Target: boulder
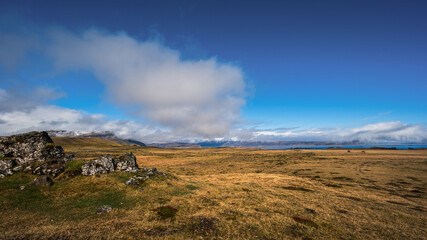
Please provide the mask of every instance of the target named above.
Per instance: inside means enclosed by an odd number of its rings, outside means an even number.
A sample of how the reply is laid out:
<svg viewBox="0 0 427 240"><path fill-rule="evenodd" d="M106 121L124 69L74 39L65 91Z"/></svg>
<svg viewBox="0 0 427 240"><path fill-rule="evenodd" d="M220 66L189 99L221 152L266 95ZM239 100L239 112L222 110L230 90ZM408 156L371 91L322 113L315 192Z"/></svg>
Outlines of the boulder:
<svg viewBox="0 0 427 240"><path fill-rule="evenodd" d="M131 178L124 183L127 185L138 185L139 183L135 178Z"/></svg>
<svg viewBox="0 0 427 240"><path fill-rule="evenodd" d="M116 169L124 172L129 172L134 173L140 170L136 161L136 158L132 152L128 152L128 153L122 155L118 158L114 160L115 165Z"/></svg>
<svg viewBox="0 0 427 240"><path fill-rule="evenodd" d="M66 167L62 162L54 160L52 160L45 163L40 166L36 167L32 172L34 173L32 174L43 175L50 175L54 177L58 176L61 173L65 171Z"/></svg>
<svg viewBox="0 0 427 240"><path fill-rule="evenodd" d="M31 185L38 186L48 186L53 185L53 181L50 177L46 176L38 178L35 178L31 184Z"/></svg>
<svg viewBox="0 0 427 240"><path fill-rule="evenodd" d="M0 160L0 174L4 175L3 176L7 175L11 175L13 174L12 169L13 168L17 165L16 161L12 159L3 159L5 160Z"/></svg>
<svg viewBox="0 0 427 240"><path fill-rule="evenodd" d="M110 212L112 209L112 207L107 205L102 205L104 206L97 207L96 212L98 214L102 214Z"/></svg>
<svg viewBox="0 0 427 240"><path fill-rule="evenodd" d="M54 159L64 161L66 161L64 150L59 146L55 146L52 140L46 132L30 132L28 133L15 135L3 137L0 137L0 157L6 157L15 159L18 165L28 164L37 161L45 161Z"/></svg>
<svg viewBox="0 0 427 240"><path fill-rule="evenodd" d="M113 158L112 159L111 155L107 154L107 155L101 157L97 159L88 161L83 164L82 169L82 175L89 176L89 175L102 174L113 172L115 170Z"/></svg>

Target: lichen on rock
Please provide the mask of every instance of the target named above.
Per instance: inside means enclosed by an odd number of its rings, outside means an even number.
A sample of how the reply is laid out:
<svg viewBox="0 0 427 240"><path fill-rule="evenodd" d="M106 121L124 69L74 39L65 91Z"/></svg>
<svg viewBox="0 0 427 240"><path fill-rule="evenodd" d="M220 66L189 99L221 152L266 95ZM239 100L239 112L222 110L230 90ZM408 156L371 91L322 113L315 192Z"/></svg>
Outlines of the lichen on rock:
<svg viewBox="0 0 427 240"><path fill-rule="evenodd" d="M110 153L99 158L85 162L86 163L82 165L82 175L88 176L98 174L104 174L112 172L114 172L115 168L114 167L114 162L112 156L111 157Z"/></svg>
<svg viewBox="0 0 427 240"><path fill-rule="evenodd" d="M129 172L134 173L140 170L136 161L136 158L132 152L129 152L122 155L116 159L114 159L116 170L119 170L125 172Z"/></svg>
<svg viewBox="0 0 427 240"><path fill-rule="evenodd" d="M5 159L0 160L0 174L7 175L11 175L15 172L21 171L25 167L26 171L30 165L38 165L32 173L39 174L56 176L65 170L64 163L70 160L70 158L66 158L63 148L54 144L52 140L46 132L29 132L29 133L0 137L0 157Z"/></svg>

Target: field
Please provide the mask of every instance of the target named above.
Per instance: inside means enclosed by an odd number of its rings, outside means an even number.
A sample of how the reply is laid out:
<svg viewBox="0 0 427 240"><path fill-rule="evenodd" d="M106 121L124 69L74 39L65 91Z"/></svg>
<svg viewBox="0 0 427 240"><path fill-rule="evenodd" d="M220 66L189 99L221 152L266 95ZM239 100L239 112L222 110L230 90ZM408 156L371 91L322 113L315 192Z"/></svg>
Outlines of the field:
<svg viewBox="0 0 427 240"><path fill-rule="evenodd" d="M82 161L109 153L116 156L131 150L136 156L140 167L157 168L172 176L168 178L147 181L141 186L129 186L124 183L134 174L116 173L89 177L81 176L70 177L65 174L58 176L52 186L38 187L27 185L36 175L18 174L0 180L0 239L427 239L427 150L339 150L263 150L239 148L195 149L167 149L125 146L102 139L54 138L55 143L63 146L67 153L74 154L77 158L68 165L70 169L77 168ZM112 206L112 211L105 214L96 214L96 208L103 205ZM22 185L27 187L20 191Z"/></svg>

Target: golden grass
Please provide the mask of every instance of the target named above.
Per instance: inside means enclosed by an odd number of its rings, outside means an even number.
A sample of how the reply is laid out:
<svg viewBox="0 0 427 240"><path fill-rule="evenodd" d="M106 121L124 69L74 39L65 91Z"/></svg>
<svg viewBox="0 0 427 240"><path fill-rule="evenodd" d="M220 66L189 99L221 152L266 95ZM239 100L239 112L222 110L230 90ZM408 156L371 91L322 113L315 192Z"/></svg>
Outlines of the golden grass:
<svg viewBox="0 0 427 240"><path fill-rule="evenodd" d="M19 186L30 180L34 176L18 175L0 180L1 198L0 239L26 238L31 239L66 238L77 239L103 238L110 239L314 239L426 239L426 212L427 150L364 150L353 150L349 153L345 150L259 150L240 148L202 149L162 149L109 145L105 143L81 146L71 143L63 146L65 150L83 159L106 153L117 155L129 151L134 152L141 167L155 167L176 177L160 181L149 181L142 186L128 186L123 183L133 174L119 173L89 177L80 176L69 179L58 178L53 186L19 190ZM157 211L161 207L178 209L174 217L164 218ZM107 214L97 215L94 208L104 204L112 206L113 210Z"/></svg>

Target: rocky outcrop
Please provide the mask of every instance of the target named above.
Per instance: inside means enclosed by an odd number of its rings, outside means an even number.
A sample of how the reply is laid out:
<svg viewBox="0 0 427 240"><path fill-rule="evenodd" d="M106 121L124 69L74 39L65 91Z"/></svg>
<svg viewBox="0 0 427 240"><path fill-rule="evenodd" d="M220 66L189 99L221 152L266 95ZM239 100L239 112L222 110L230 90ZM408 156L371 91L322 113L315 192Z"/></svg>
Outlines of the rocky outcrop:
<svg viewBox="0 0 427 240"><path fill-rule="evenodd" d="M0 178L2 178L6 176L7 175L12 175L13 173L12 169L17 165L15 160L11 159L3 159L5 160L0 160Z"/></svg>
<svg viewBox="0 0 427 240"><path fill-rule="evenodd" d="M40 165L42 166L35 167L33 171L32 172L33 174L42 175L50 175L54 177L58 176L61 173L65 171L66 167L62 162L56 160L52 160Z"/></svg>
<svg viewBox="0 0 427 240"><path fill-rule="evenodd" d="M65 153L61 146L56 146L46 132L31 132L29 133L21 134L4 137L0 137L0 177L7 175L11 175L15 172L25 169L25 171L34 171L31 173L42 175L49 175L56 176L65 170L64 163L70 160L72 158L66 158Z"/></svg>
<svg viewBox="0 0 427 240"><path fill-rule="evenodd" d="M98 174L103 174L107 173L114 172L115 168L113 159L111 155L108 154L106 155L94 160L88 161L82 166L82 175L88 176Z"/></svg>
<svg viewBox="0 0 427 240"><path fill-rule="evenodd" d="M115 165L116 169L121 171L134 173L140 170L136 161L136 158L133 153L129 152L127 153L122 155L118 158L114 160Z"/></svg>
<svg viewBox="0 0 427 240"><path fill-rule="evenodd" d="M65 160L65 154L63 149L59 146L55 146L52 140L46 132L31 132L29 133L21 134L4 137L0 137L0 157L12 158L16 160L17 164L21 165L38 161L59 160L57 159Z"/></svg>
<svg viewBox="0 0 427 240"><path fill-rule="evenodd" d="M100 174L104 174L114 172L115 170L119 170L125 172L129 172L134 173L140 171L137 163L136 162L136 158L133 153L129 152L115 159L113 159L111 155L107 154L97 159L88 161L82 166L82 175L87 175L85 176Z"/></svg>

